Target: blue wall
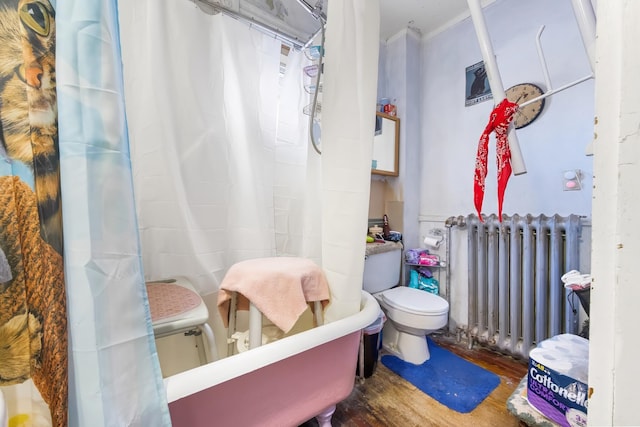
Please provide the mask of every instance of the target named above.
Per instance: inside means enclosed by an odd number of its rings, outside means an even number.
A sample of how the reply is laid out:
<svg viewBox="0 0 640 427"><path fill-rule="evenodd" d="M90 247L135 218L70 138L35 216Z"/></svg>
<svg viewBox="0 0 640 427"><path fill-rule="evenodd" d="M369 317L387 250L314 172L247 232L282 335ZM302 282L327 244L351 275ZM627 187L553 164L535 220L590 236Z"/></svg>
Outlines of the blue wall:
<svg viewBox="0 0 640 427"><path fill-rule="evenodd" d="M422 43L422 114L420 146L422 150L420 213L424 216L433 217L466 214L474 211L472 197L474 164L478 140L486 124L493 105L493 99L465 108L465 68L482 60L472 21L467 19ZM576 214L591 216L592 158L585 156L585 148L593 138L594 108L594 83L593 79L547 98L543 114L530 125L517 131L528 174L511 177L504 200L504 214ZM542 42L552 86L556 88L587 75L591 72L570 1L544 0L529 2L517 0L501 0L484 9L485 17L505 89L518 83L531 82L544 86L543 70L537 55L535 40L540 26L545 25ZM491 139L489 171L483 213L497 213L495 142ZM583 173L583 191L563 191L562 178L564 170L580 169Z"/></svg>
<svg viewBox="0 0 640 427"><path fill-rule="evenodd" d="M410 30L404 30L381 45L379 95L394 99L398 105L398 116L402 119L401 138L400 178L389 181L399 198L405 202L404 232L410 239L419 220L442 220L453 215L465 215L473 212L473 174L478 141L493 107L493 99L465 108L465 68L482 60L471 17L434 36L421 38ZM589 80L548 98L542 115L530 125L517 131L528 174L512 176L506 192L503 211L507 214L578 214L591 217L592 158L585 155L585 149L593 138L594 118L594 80ZM505 89L518 83L532 82L545 87L543 72L536 50L536 35L541 25L545 25L542 42L553 89L588 75L591 71L570 1L544 0L529 2L518 0L498 0L483 10ZM497 213L495 141L492 136L490 144L489 170L483 213ZM582 172L582 191L563 191L563 171L577 169Z"/></svg>

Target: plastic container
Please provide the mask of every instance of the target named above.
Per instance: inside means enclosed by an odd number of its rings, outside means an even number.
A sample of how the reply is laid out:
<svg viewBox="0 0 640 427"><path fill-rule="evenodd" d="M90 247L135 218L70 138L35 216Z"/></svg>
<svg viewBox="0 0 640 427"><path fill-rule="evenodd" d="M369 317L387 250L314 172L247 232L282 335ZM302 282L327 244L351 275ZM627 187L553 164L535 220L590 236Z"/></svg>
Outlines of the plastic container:
<svg viewBox="0 0 640 427"><path fill-rule="evenodd" d="M318 73L321 67L316 64L312 64L314 65L310 65L303 67L303 71L305 75L312 78L317 76Z"/></svg>
<svg viewBox="0 0 640 427"><path fill-rule="evenodd" d="M364 375L361 375L360 370L360 356L359 354L356 370L356 375L366 378L371 377L375 371L377 365L380 346L380 336L386 317L381 310L377 319L363 330L364 356L364 364L363 369Z"/></svg>
<svg viewBox="0 0 640 427"><path fill-rule="evenodd" d="M310 46L304 50L304 53L308 60L315 60L320 59L322 55L322 51L321 46L317 45L313 45L315 46Z"/></svg>

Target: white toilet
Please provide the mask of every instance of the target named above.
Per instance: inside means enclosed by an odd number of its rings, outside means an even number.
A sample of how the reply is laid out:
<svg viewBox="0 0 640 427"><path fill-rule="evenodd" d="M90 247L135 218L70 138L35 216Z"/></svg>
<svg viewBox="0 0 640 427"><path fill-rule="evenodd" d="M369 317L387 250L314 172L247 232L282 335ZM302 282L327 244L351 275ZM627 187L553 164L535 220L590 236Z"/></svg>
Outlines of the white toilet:
<svg viewBox="0 0 640 427"><path fill-rule="evenodd" d="M393 246L392 250L381 252L384 248L377 248L374 254L368 254L365 263L363 282L363 288L377 299L387 318L382 333L382 346L388 352L407 362L419 365L430 358L426 337L431 332L441 328L447 325L449 305L446 300L434 294L405 286L393 287L398 284L400 277L402 250Z"/></svg>

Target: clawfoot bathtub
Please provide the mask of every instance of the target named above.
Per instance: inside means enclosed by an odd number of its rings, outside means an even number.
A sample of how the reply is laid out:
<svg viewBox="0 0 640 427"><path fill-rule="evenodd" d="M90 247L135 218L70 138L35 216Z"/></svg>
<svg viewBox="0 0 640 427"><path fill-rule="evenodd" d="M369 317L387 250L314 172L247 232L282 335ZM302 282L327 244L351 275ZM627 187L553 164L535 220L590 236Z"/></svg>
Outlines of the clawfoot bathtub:
<svg viewBox="0 0 640 427"><path fill-rule="evenodd" d="M168 377L165 384L173 427L244 426L296 426L315 416L321 425L330 426L330 419L336 404L348 396L354 385L357 358L362 329L374 322L379 316L379 305L372 296L362 291L361 310L352 316L293 335L251 350Z"/></svg>

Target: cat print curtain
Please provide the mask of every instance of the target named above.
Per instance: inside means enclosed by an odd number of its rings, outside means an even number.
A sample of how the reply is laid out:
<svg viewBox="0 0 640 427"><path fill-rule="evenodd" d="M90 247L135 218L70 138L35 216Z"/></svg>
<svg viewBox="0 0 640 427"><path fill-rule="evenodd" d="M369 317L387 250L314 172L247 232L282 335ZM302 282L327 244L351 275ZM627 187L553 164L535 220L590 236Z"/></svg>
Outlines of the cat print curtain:
<svg viewBox="0 0 640 427"><path fill-rule="evenodd" d="M0 411L0 427L57 426L167 426L171 424L155 346L141 264L133 196L121 76L116 0L0 0Z"/></svg>
<svg viewBox="0 0 640 427"><path fill-rule="evenodd" d="M3 0L0 4L0 155L0 337L0 386L6 401L8 422L10 426L35 425L67 426L67 322L63 256L55 66L55 11L47 0Z"/></svg>

